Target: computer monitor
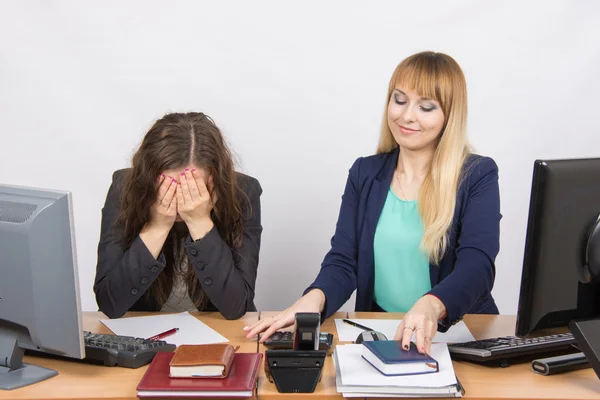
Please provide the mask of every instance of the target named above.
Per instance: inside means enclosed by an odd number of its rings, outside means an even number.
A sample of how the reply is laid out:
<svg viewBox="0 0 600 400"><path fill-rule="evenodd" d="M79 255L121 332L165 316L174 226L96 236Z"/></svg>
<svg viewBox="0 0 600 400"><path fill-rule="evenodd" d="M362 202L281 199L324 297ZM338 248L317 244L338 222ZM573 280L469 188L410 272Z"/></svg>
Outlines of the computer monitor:
<svg viewBox="0 0 600 400"><path fill-rule="evenodd" d="M22 362L25 348L57 355L81 359L85 356L80 302L71 196L69 192L0 185L0 389L9 390L32 384L56 375L56 371Z"/></svg>
<svg viewBox="0 0 600 400"><path fill-rule="evenodd" d="M567 326L571 320L593 318L600 316L600 285L597 279L587 283L580 282L581 270L586 262L586 248L591 229L600 216L600 159L566 159L564 160L536 160L534 165L526 240L516 327L516 336L525 336L536 330L547 328Z"/></svg>

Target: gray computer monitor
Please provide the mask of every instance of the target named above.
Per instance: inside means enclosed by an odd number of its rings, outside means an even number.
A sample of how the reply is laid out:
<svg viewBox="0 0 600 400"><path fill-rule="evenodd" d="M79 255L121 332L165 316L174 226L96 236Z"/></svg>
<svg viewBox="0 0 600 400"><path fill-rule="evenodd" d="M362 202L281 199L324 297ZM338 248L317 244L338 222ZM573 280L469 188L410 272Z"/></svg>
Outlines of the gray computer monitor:
<svg viewBox="0 0 600 400"><path fill-rule="evenodd" d="M0 185L0 389L9 390L32 384L56 375L56 371L22 362L24 350L29 349L57 355L81 359L85 356L84 347L71 196L70 192Z"/></svg>

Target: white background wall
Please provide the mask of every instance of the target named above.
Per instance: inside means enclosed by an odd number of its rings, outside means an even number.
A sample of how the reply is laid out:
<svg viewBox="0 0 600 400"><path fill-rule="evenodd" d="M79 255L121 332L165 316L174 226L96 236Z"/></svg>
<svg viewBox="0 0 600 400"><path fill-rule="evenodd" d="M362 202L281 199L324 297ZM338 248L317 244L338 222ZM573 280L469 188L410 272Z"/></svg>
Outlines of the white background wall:
<svg viewBox="0 0 600 400"><path fill-rule="evenodd" d="M213 116L239 158L240 169L258 178L263 186L262 206L264 230L256 298L258 309L282 309L291 303L315 277L333 232L347 172L356 157L372 154L376 145L386 89L392 71L403 58L422 49L450 53L463 68L468 81L470 113L469 134L476 151L494 158L499 163L502 207L501 244L494 295L502 313L516 313L533 161L538 158L599 156L600 1L504 1L501 6L483 1L295 1L102 1L0 1L0 182L73 191L83 310L97 309L92 290L101 210L113 170L127 166L134 149L155 119L168 112L198 110Z"/></svg>

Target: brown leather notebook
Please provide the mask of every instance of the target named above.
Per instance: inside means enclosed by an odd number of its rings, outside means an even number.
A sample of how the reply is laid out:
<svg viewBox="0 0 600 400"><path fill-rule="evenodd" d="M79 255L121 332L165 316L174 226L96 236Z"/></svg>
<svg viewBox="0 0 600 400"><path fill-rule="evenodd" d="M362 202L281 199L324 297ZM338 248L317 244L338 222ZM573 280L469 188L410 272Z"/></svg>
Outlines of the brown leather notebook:
<svg viewBox="0 0 600 400"><path fill-rule="evenodd" d="M172 359L169 364L170 368L170 372L169 376L172 378L226 378L233 360L236 348L229 344L207 344L205 345L182 345L178 346Z"/></svg>

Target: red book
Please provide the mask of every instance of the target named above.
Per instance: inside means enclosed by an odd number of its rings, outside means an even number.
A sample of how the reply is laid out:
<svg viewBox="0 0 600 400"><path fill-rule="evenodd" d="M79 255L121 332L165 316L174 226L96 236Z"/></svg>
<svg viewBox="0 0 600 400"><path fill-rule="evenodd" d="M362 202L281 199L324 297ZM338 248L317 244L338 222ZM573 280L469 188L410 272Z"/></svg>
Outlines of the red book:
<svg viewBox="0 0 600 400"><path fill-rule="evenodd" d="M227 378L205 378L201 379L189 378L169 378L170 369L169 363L175 353L169 352L158 352L152 361L137 387L138 397L228 397L247 398L252 397L262 357L262 353L235 353Z"/></svg>

